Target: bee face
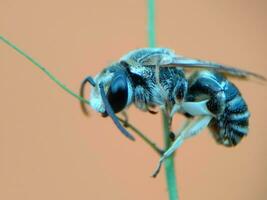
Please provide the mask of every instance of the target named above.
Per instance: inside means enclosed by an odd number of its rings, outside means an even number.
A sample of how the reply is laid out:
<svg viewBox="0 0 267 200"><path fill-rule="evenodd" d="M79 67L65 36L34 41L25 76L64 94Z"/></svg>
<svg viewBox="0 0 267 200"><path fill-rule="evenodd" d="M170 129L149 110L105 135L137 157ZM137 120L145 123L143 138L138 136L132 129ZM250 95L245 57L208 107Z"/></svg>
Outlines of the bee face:
<svg viewBox="0 0 267 200"><path fill-rule="evenodd" d="M103 116L106 116L105 106L103 102L102 98L100 94L100 90L99 86L101 83L103 84L105 93L107 97L109 103L112 109L115 113L117 113L121 111L127 107L132 101L132 89L131 82L127 76L127 72L121 68L119 64L115 64L115 65L108 67L101 72L101 73L96 76L95 75L94 82L96 83L96 87L92 86L91 89L90 101L92 105L91 105L94 110L103 114Z"/></svg>

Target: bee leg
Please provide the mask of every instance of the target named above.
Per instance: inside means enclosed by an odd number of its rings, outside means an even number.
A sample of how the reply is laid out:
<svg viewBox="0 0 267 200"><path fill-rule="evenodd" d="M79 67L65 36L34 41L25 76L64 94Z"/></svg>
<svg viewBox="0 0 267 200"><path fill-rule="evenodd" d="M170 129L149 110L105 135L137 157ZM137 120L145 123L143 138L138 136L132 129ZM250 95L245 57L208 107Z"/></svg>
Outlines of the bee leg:
<svg viewBox="0 0 267 200"><path fill-rule="evenodd" d="M187 119L182 125L176 132L171 131L169 135L170 140L173 142L175 141L175 140L186 126L188 126L188 125L191 121L191 119Z"/></svg>
<svg viewBox="0 0 267 200"><path fill-rule="evenodd" d="M157 111L152 110L148 107L147 109L149 113L153 114L154 115L158 113Z"/></svg>
<svg viewBox="0 0 267 200"><path fill-rule="evenodd" d="M128 115L126 111L122 111L121 113L124 119L123 126L127 128L129 125L128 123L129 121Z"/></svg>
<svg viewBox="0 0 267 200"><path fill-rule="evenodd" d="M190 114L192 116L209 115L214 116L214 114L210 112L210 111L207 106L207 103L211 100L207 99L206 100L195 102L183 102L180 104L175 104L172 109L170 115L172 118L174 115L174 114L180 111L184 112L185 113Z"/></svg>
<svg viewBox="0 0 267 200"><path fill-rule="evenodd" d="M144 111L147 111L148 109L147 102L149 102L149 95L147 91L148 90L144 90L146 89L140 85L139 85L135 88L134 95L134 102L136 106L140 109Z"/></svg>
<svg viewBox="0 0 267 200"><path fill-rule="evenodd" d="M171 131L169 134L169 137L172 142L174 142L176 137L175 133Z"/></svg>
<svg viewBox="0 0 267 200"><path fill-rule="evenodd" d="M170 113L170 117L172 118L173 117L175 113L179 112L181 108L181 105L179 104L175 104L172 109Z"/></svg>
<svg viewBox="0 0 267 200"><path fill-rule="evenodd" d="M207 106L207 103L211 100L207 99L206 100L195 102L182 102L181 107L182 110L187 113L193 116L197 116L206 115L214 116L214 114L210 112L210 111Z"/></svg>
<svg viewBox="0 0 267 200"><path fill-rule="evenodd" d="M160 170L162 164L166 158L167 158L174 153L176 149L180 147L183 143L185 139L189 138L196 135L200 133L202 129L206 127L209 123L212 118L212 116L206 116L208 115L204 116L200 116L195 120L190 120L190 122L185 124L185 126L181 131L180 133L176 139L163 155L160 159L157 167L155 171L152 176L152 177L156 177Z"/></svg>

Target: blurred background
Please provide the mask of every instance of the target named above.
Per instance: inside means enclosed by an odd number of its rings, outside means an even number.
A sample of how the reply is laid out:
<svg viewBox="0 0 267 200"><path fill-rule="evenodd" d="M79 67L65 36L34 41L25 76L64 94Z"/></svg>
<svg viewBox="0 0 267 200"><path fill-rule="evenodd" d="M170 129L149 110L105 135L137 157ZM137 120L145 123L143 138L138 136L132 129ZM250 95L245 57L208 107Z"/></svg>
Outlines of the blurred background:
<svg viewBox="0 0 267 200"><path fill-rule="evenodd" d="M150 176L156 165L159 158L147 145L136 136L136 142L129 141L120 133L110 119L104 119L92 110L90 118L83 115L80 109L78 101L60 88L32 64L4 43L0 43L0 89L1 93L0 108L0 199L13 200L80 199L118 199L168 199L165 181L164 170L153 180ZM147 24L146 1L119 0L115 1L87 1L83 0L69 1L0 0L0 33L12 41L43 64L58 78L72 89L78 92L80 84L85 76L95 74L130 50L147 46ZM267 38L267 2L262 0L248 1L216 1L212 0L194 1L169 1L156 1L156 25L158 46L171 48L180 54L191 57L205 59L236 66L267 76L266 66ZM267 162L266 85L254 80L249 82L233 80L240 89L251 110L250 134L236 148L227 148L217 145L207 131L185 143L177 153L176 168L181 199L187 200L200 199L234 200L267 199ZM164 144L162 138L161 116L144 113L133 107L129 110L130 121L138 127L160 145ZM174 127L178 128L184 118L176 117L174 121Z"/></svg>

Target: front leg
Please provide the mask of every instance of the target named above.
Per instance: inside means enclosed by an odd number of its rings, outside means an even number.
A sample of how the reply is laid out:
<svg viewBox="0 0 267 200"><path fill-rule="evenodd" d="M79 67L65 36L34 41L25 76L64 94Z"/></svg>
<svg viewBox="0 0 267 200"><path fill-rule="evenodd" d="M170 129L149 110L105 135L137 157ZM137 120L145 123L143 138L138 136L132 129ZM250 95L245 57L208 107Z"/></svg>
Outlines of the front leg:
<svg viewBox="0 0 267 200"><path fill-rule="evenodd" d="M128 115L126 111L122 111L121 114L122 115L124 119L123 122L123 126L127 128L129 126L128 121L129 123L129 119Z"/></svg>
<svg viewBox="0 0 267 200"><path fill-rule="evenodd" d="M140 109L144 111L148 111L148 102L151 102L149 101L150 97L150 94L149 96L148 90L146 90L143 86L140 85L136 86L136 87L134 91L134 104Z"/></svg>

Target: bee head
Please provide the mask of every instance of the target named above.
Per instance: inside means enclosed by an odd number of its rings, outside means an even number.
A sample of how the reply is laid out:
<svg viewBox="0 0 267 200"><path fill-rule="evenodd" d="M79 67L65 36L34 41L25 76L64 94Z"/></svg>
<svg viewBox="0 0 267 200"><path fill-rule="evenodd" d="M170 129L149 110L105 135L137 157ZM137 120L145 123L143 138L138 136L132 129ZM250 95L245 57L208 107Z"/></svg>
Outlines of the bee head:
<svg viewBox="0 0 267 200"><path fill-rule="evenodd" d="M85 83L89 82L91 85L90 104L93 109L101 113L103 117L110 116L116 125L122 133L132 140L135 140L120 124L118 119L115 114L116 113L120 112L126 108L132 101L132 87L130 82L127 76L127 72L117 64L109 67L105 69L99 74L93 78L89 76L89 77L85 79L81 86L81 91L80 93L82 97L84 94L84 89ZM86 114L87 112L85 108L84 103L81 103L82 109Z"/></svg>
<svg viewBox="0 0 267 200"><path fill-rule="evenodd" d="M94 83L91 88L90 100L92 108L98 112L102 113L103 116L107 116L107 113L105 108L106 106L101 95L101 91L100 84L102 84L104 89L105 95L114 113L118 113L125 109L130 103L132 98L132 89L131 84L126 73L123 69L111 67L105 69L98 75L93 79Z"/></svg>

